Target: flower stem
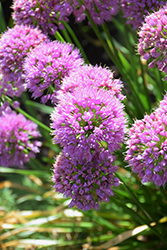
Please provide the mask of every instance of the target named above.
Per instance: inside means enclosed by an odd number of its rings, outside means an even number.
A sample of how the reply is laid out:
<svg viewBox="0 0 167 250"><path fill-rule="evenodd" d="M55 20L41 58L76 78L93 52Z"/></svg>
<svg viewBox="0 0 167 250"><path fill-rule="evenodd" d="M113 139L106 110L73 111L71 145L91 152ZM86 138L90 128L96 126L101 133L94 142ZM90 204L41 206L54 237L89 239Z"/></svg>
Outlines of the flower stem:
<svg viewBox="0 0 167 250"><path fill-rule="evenodd" d="M55 37L58 41L65 42L65 40L64 39L58 31L56 31L55 36Z"/></svg>
<svg viewBox="0 0 167 250"><path fill-rule="evenodd" d="M122 64L120 59L118 55L118 50L117 50L113 41L113 40L112 36L111 36L107 26L105 23L102 25L100 26L102 27L104 31L107 36L107 40L106 38L107 43L111 50L113 54L114 54L117 61L117 64L120 66L118 67L122 67Z"/></svg>
<svg viewBox="0 0 167 250"><path fill-rule="evenodd" d="M16 108L15 110L19 112L20 113L21 113L26 117L34 122L44 129L49 132L51 132L51 129L47 126L30 115L24 111L20 108ZM9 103L13 108L13 102L8 96L4 96L5 98Z"/></svg>
<svg viewBox="0 0 167 250"><path fill-rule="evenodd" d="M134 96L134 102L137 107L138 105L137 109L139 116L139 117L143 117L143 113L145 112L145 108L144 108L143 104L140 99L137 91L134 86L134 83L129 76L124 68L116 58L113 54L108 45L105 41L101 33L96 25L92 19L88 11L89 10L85 10L85 12L90 23L96 35L100 41L101 41L104 48L109 56L120 72L123 77L124 77L128 84L133 96ZM111 43L110 44L111 46Z"/></svg>
<svg viewBox="0 0 167 250"><path fill-rule="evenodd" d="M67 29L62 29L61 32L66 40L66 42L73 44L73 43L67 31L65 30Z"/></svg>
<svg viewBox="0 0 167 250"><path fill-rule="evenodd" d="M124 185L124 186L128 192L131 196L133 200L134 200L137 205L137 207L138 205L145 216L145 219L146 223L153 232L165 243L167 242L167 240L162 237L161 233L150 225L150 223L154 221L154 220L150 215L145 209L142 205L138 200L137 198L130 189L125 183L121 177L118 173L115 173L115 174Z"/></svg>
<svg viewBox="0 0 167 250"><path fill-rule="evenodd" d="M89 64L89 61L82 46L74 32L68 24L69 23L67 23L64 21L62 21L62 23L65 27L66 29L69 33L73 39L76 45L80 50L84 59L87 64Z"/></svg>

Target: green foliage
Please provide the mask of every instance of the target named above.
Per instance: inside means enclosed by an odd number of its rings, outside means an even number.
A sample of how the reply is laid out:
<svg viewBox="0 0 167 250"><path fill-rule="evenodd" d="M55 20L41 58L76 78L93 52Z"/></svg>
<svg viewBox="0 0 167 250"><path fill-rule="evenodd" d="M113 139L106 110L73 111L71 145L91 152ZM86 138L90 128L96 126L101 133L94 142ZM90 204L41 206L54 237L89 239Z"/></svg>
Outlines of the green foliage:
<svg viewBox="0 0 167 250"><path fill-rule="evenodd" d="M6 23L4 17L3 10L2 9L2 5L0 1L0 33L4 32L6 29Z"/></svg>
<svg viewBox="0 0 167 250"><path fill-rule="evenodd" d="M4 210L8 212L12 210L16 210L17 208L17 207L15 203L16 194L10 189L8 188L3 188L5 189L0 189L0 210Z"/></svg>

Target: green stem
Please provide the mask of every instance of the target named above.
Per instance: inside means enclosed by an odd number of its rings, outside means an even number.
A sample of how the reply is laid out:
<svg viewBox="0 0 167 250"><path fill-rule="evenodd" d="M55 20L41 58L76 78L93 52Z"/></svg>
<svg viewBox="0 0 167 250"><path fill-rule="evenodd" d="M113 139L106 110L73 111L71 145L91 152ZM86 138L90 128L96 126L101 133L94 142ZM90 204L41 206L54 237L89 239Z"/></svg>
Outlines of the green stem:
<svg viewBox="0 0 167 250"><path fill-rule="evenodd" d="M30 115L24 111L20 108L16 108L15 110L19 112L20 113L21 113L26 117L34 122L44 129L49 132L51 132L51 129L47 126ZM9 103L13 108L13 102L8 96L4 96L4 97Z"/></svg>
<svg viewBox="0 0 167 250"><path fill-rule="evenodd" d="M89 60L88 60L84 50L82 46L74 32L68 24L64 21L62 21L62 23L65 27L66 29L69 33L73 39L73 40L78 48L79 48L86 63L89 64Z"/></svg>
<svg viewBox="0 0 167 250"><path fill-rule="evenodd" d="M110 48L112 52L115 56L117 61L117 64L120 66L118 67L122 67L122 64L120 59L118 55L118 52L113 41L113 40L112 36L111 36L107 26L105 23L100 26L103 28L103 29L108 38L106 40L108 44L108 45Z"/></svg>
<svg viewBox="0 0 167 250"><path fill-rule="evenodd" d="M117 60L117 65L120 65L117 67L123 67L122 62L120 56L123 57L124 57L122 53L116 49L112 36L111 36L108 28L106 24L101 25L101 26L103 29L108 38L106 40L108 44L108 45L111 49L112 52L115 56ZM133 48L130 44L130 42L128 38L128 30L126 24L125 26L125 30L126 34L125 35L125 39L127 47L130 52L130 61L131 65L135 66L136 65L136 61L134 57L134 52ZM145 75L143 73L143 67L141 68L142 74L145 93L147 97L148 106L148 110L152 109L151 108L151 102L150 97L148 91L148 90L146 87L145 79ZM137 68L135 67L131 67L132 77L134 79L136 86L137 86L139 90L141 87L138 81L137 72ZM142 67L141 61L140 64ZM142 90L143 92L143 89Z"/></svg>
<svg viewBox="0 0 167 250"><path fill-rule="evenodd" d="M73 44L73 43L68 33L65 29L62 29L61 32L66 40L68 42L72 44Z"/></svg>
<svg viewBox="0 0 167 250"><path fill-rule="evenodd" d="M114 64L117 66L117 61L115 57L107 44L104 39L102 35L97 26L92 19L88 11L89 10L85 10L85 12L90 23L96 35L101 42L108 55L109 55ZM119 70L119 67L118 68Z"/></svg>
<svg viewBox="0 0 167 250"><path fill-rule="evenodd" d="M162 237L161 233L160 233L154 228L149 224L153 221L155 220L149 215L149 214L138 200L136 196L134 195L130 189L125 183L121 177L118 173L115 173L115 174L124 185L124 186L133 199L137 205L137 207L138 205L145 216L145 219L146 223L149 227L162 241L166 243L167 241L167 240L166 240Z"/></svg>
<svg viewBox="0 0 167 250"><path fill-rule="evenodd" d="M64 39L58 31L56 31L55 36L55 38L59 41L63 42L64 44L65 40Z"/></svg>
<svg viewBox="0 0 167 250"><path fill-rule="evenodd" d="M151 109L151 100L148 88L147 87L147 83L148 85L147 80L146 71L145 66L141 63L141 59L140 61L141 73L143 81L144 91L144 92L147 97L148 104L149 108L150 111Z"/></svg>
<svg viewBox="0 0 167 250"><path fill-rule="evenodd" d="M143 224L147 224L143 217L142 217L136 212L132 209L127 206L122 200L117 197L115 197L111 196L110 199L112 201L116 204L119 206L117 207L122 207L123 210L132 216L133 216L134 220L136 220L138 223Z"/></svg>
<svg viewBox="0 0 167 250"><path fill-rule="evenodd" d="M132 72L133 78L135 81L138 87L140 88L140 85L138 81L137 72L137 68L135 67L136 65L136 60L135 62L136 57L136 55L134 59L134 48L131 44L129 37L129 33L128 26L126 25L122 26L124 27L124 34L126 45L127 48L130 53L129 52L130 58L131 59L129 59L132 66L131 68Z"/></svg>
<svg viewBox="0 0 167 250"><path fill-rule="evenodd" d="M48 131L49 132L51 132L51 129L47 126L36 119L28 114L20 108L17 108L16 110L21 113L26 117L31 120L37 124L41 127Z"/></svg>
<svg viewBox="0 0 167 250"><path fill-rule="evenodd" d="M5 20L4 16L1 1L0 3L0 33L4 32L5 31L7 26Z"/></svg>
<svg viewBox="0 0 167 250"><path fill-rule="evenodd" d="M140 117L143 117L143 113L145 112L145 109L142 102L141 101L138 95L138 93L136 89L134 87L134 83L128 75L125 69L120 65L107 44L105 41L98 28L95 24L90 15L88 11L89 10L85 10L85 12L90 23L94 31L98 38L102 43L104 48L111 59L116 66L119 70L121 74L129 84L129 86L133 96L134 96L135 105L137 106L137 110L139 114Z"/></svg>
<svg viewBox="0 0 167 250"><path fill-rule="evenodd" d="M149 218L150 221L154 220L153 219L147 212L143 207L136 197L132 192L130 189L125 183L121 177L118 173L115 173L115 174L121 181L124 185L126 189L131 196L135 202L141 209L147 218Z"/></svg>
<svg viewBox="0 0 167 250"><path fill-rule="evenodd" d="M163 82L161 73L158 69L157 67L156 72L156 79L160 80L159 81L159 85L158 85L161 95L162 99L165 93L164 82Z"/></svg>
<svg viewBox="0 0 167 250"><path fill-rule="evenodd" d="M143 87L141 88L142 85L139 84L137 74L137 68L134 66L137 65L136 60L135 61L136 57L134 59L134 50L133 46L131 46L128 33L129 33L129 29L128 31L127 26L126 24L124 30L124 35L126 43L127 49L129 50L130 54L130 62L133 67L131 67L131 72L133 80L134 78L135 83L139 90L140 88L142 92L143 92ZM108 45L111 47L114 54L118 60L119 62L120 67L122 63L118 52L113 41L113 39L110 33L106 24L103 24L102 27L108 38L107 41ZM146 78L144 72L144 68L142 64L141 63L140 59L138 58L139 59L139 63L141 67L142 76L144 88L144 94L146 94L147 98L148 108L148 112L151 108L151 101L148 89L146 86ZM132 31L131 33L133 34L134 32ZM122 57L123 57L122 53L121 56Z"/></svg>
<svg viewBox="0 0 167 250"><path fill-rule="evenodd" d="M154 80L156 83L157 92L159 93L160 99L163 99L163 95L164 89L162 86L162 81L159 70L158 69L154 67L154 68L151 69L151 76Z"/></svg>

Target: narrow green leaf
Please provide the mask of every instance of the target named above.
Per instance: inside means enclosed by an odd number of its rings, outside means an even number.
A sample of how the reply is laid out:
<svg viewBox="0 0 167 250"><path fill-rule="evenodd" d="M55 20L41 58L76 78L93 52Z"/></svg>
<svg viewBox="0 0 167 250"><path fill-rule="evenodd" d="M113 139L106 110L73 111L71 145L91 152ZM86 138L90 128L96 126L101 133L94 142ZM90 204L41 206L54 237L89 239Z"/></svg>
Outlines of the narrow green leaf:
<svg viewBox="0 0 167 250"><path fill-rule="evenodd" d="M84 59L87 64L89 64L89 62L86 55L84 50L82 46L74 32L69 25L69 24L64 21L62 21L62 23L65 27L67 31L68 31L76 45L80 50Z"/></svg>
<svg viewBox="0 0 167 250"><path fill-rule="evenodd" d="M55 109L49 106L38 103L33 101L27 100L26 99L25 103L27 106L35 108L46 114L51 114L53 111Z"/></svg>
<svg viewBox="0 0 167 250"><path fill-rule="evenodd" d="M0 173L11 173L25 175L34 175L39 177L50 178L50 176L47 172L35 170L25 170L17 169L2 167L0 165Z"/></svg>
<svg viewBox="0 0 167 250"><path fill-rule="evenodd" d="M3 11L1 1L0 3L0 33L4 32L6 29L7 28L3 13Z"/></svg>
<svg viewBox="0 0 167 250"><path fill-rule="evenodd" d="M84 210L83 214L90 217L92 219L97 223L108 228L108 229L115 230L116 228L116 226L110 222L105 219L101 217L96 215L91 211L85 212Z"/></svg>

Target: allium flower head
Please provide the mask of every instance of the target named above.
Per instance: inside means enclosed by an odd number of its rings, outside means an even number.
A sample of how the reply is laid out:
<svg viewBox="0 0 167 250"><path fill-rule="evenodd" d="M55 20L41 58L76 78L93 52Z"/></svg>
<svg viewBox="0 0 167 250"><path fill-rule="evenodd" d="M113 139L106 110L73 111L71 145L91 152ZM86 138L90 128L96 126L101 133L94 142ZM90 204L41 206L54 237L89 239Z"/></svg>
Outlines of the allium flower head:
<svg viewBox="0 0 167 250"><path fill-rule="evenodd" d="M132 167L133 172L138 173L139 177L141 177L143 183L152 181L158 186L165 185L167 181L167 113L159 113L159 110L155 110L155 112L150 115L146 115L142 120L137 120L134 124L130 130L129 134L130 138L128 141L128 149L127 154L125 159L129 164L130 167Z"/></svg>
<svg viewBox="0 0 167 250"><path fill-rule="evenodd" d="M142 23L144 21L144 17L150 12L152 12L159 9L162 5L164 5L166 1L164 0L137 0L139 1L133 0L120 0L121 8L122 6L123 16L127 19L126 23L129 24L133 25L133 29L137 29Z"/></svg>
<svg viewBox="0 0 167 250"><path fill-rule="evenodd" d="M64 77L69 75L70 71L74 70L81 66L84 62L80 55L78 49L74 49L73 45L67 43L63 43L55 41L40 45L33 50L26 59L24 67L26 80L27 82L27 86L33 94L33 98L41 97L42 102L45 103L51 98L53 103L55 100L57 91L60 87L61 82Z"/></svg>
<svg viewBox="0 0 167 250"><path fill-rule="evenodd" d="M8 167L11 166L23 166L23 164L29 161L30 157L34 157L35 153L39 152L39 147L41 146L41 142L40 142L36 140L31 141L31 139L34 139L40 136L40 134L37 129L37 125L31 121L26 119L22 114L21 114L10 113L0 117L0 166Z"/></svg>
<svg viewBox="0 0 167 250"><path fill-rule="evenodd" d="M119 1L117 0L101 0L103 1L97 0L86 0L82 1L85 3L81 4L78 0L72 0L74 1L68 0L67 1L69 4L71 1L71 5L73 8L73 13L76 19L76 22L82 22L85 18L85 11L86 9L89 13L94 22L99 25L105 22L106 21L111 21L112 17L115 16L118 12L119 7L118 4Z"/></svg>
<svg viewBox="0 0 167 250"><path fill-rule="evenodd" d="M143 56L143 58L147 60L149 59L152 61L149 65L150 69L156 65L160 71L164 71L167 75L167 65L166 67L167 59L167 5L166 5L158 11L153 13L145 18L145 21L138 34L139 34L140 40L139 38L138 50L139 54Z"/></svg>
<svg viewBox="0 0 167 250"><path fill-rule="evenodd" d="M25 85L23 69L23 64L25 58L31 50L41 43L48 40L46 36L41 33L37 28L33 29L27 26L19 25L21 26L17 25L13 28L9 29L1 36L0 41L0 94L6 94L10 96L20 96L25 89Z"/></svg>
<svg viewBox="0 0 167 250"><path fill-rule="evenodd" d="M13 18L16 24L22 24L29 25L34 28L35 27L39 26L40 30L41 28L45 34L49 34L54 35L57 29L57 25L61 28L63 27L59 21L63 20L68 21L68 20L67 16L71 14L73 9L72 10L72 6L65 1L55 0L37 0L39 1L33 0L14 0L13 7L14 12L13 13Z"/></svg>
<svg viewBox="0 0 167 250"><path fill-rule="evenodd" d="M80 159L84 159L91 161L94 152L98 152L102 148L108 149L110 153L119 148L124 139L125 127L126 120L124 116L123 105L117 98L113 96L107 91L103 89L98 89L94 87L87 87L82 88L78 88L72 93L66 93L59 96L59 103L52 114L51 118L54 137L54 143L60 143L61 146L64 147L64 152L72 158Z"/></svg>
<svg viewBox="0 0 167 250"><path fill-rule="evenodd" d="M78 161L68 158L62 153L59 154L54 165L54 173L53 180L55 184L55 190L60 193L64 194L65 197L71 197L72 199L71 203L68 205L72 208L75 204L79 209L85 210L94 209L99 209L99 202L108 202L110 196L114 195L112 188L116 187L120 184L118 178L114 177L113 173L117 171L118 167L113 165L114 157L110 155L107 151L105 154L105 158L101 160L100 154L95 154L91 162L88 162L83 160L79 163Z"/></svg>
<svg viewBox="0 0 167 250"><path fill-rule="evenodd" d="M96 66L89 65L85 65L80 67L75 71L69 74L69 76L64 78L61 88L64 92L70 91L71 93L77 87L94 86L98 87L99 88L103 88L111 92L110 93L110 94L116 96L119 100L123 100L125 98L124 97L121 93L122 85L121 81L118 79L114 79L113 74L109 69Z"/></svg>

